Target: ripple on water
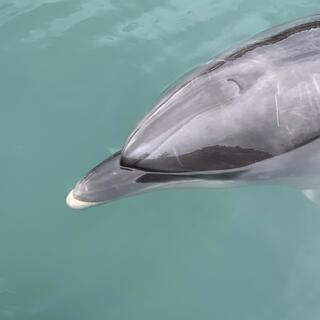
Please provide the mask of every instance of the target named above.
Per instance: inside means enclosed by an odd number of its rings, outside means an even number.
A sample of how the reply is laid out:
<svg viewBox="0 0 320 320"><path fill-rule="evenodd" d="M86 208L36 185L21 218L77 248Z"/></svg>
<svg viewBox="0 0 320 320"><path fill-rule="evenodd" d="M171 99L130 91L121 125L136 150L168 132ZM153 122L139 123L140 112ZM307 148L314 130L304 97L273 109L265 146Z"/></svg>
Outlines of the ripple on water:
<svg viewBox="0 0 320 320"><path fill-rule="evenodd" d="M90 0L81 3L75 10L61 18L56 18L51 21L47 22L43 27L29 31L27 35L22 39L22 42L29 43L36 42L44 39L61 37L68 31L75 26L80 23L104 13L109 12L115 9L110 0Z"/></svg>

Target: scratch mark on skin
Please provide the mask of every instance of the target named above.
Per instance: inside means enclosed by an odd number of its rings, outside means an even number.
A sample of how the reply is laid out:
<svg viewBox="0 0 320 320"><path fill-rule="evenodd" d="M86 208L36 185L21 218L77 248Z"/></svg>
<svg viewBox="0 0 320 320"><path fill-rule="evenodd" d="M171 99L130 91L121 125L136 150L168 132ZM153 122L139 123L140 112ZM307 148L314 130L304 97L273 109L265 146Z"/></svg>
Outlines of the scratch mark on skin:
<svg viewBox="0 0 320 320"><path fill-rule="evenodd" d="M298 86L299 97L300 105L299 103L299 108L302 108L304 105L303 101L303 97L302 90L300 82Z"/></svg>
<svg viewBox="0 0 320 320"><path fill-rule="evenodd" d="M313 104L311 92L310 92L308 83L305 83L305 90L307 94L307 97L310 107L313 107Z"/></svg>
<svg viewBox="0 0 320 320"><path fill-rule="evenodd" d="M260 55L255 58L251 58L251 61L257 64L259 64L265 66L266 62L266 59L262 57L264 56Z"/></svg>
<svg viewBox="0 0 320 320"><path fill-rule="evenodd" d="M292 135L293 137L293 133L289 126L286 126L286 128L287 130L291 137Z"/></svg>
<svg viewBox="0 0 320 320"><path fill-rule="evenodd" d="M277 92L276 92L274 97L275 97L276 114L276 117L277 127L280 127L280 118L279 111L278 96L280 94L280 90L279 83L277 85Z"/></svg>
<svg viewBox="0 0 320 320"><path fill-rule="evenodd" d="M177 151L176 146L173 146L173 148L174 154L177 160L181 167L182 168L184 168L184 166L180 160L180 157Z"/></svg>
<svg viewBox="0 0 320 320"><path fill-rule="evenodd" d="M312 77L313 83L318 95L315 95L315 100L316 106L319 111L320 108L320 102L319 104L320 96L320 87L318 82L316 78L316 74L313 74Z"/></svg>
<svg viewBox="0 0 320 320"><path fill-rule="evenodd" d="M312 77L314 85L316 89L318 94L320 95L320 88L316 78L316 75L313 75Z"/></svg>
<svg viewBox="0 0 320 320"><path fill-rule="evenodd" d="M296 116L305 120L309 120L309 119L300 113L296 111L292 111L292 114Z"/></svg>

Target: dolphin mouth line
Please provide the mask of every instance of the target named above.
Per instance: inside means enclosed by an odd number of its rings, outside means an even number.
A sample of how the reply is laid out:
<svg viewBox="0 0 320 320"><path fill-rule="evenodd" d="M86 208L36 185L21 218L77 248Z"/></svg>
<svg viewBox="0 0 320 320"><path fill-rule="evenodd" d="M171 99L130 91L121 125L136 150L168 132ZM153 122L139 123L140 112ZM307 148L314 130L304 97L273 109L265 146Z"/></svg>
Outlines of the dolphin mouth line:
<svg viewBox="0 0 320 320"><path fill-rule="evenodd" d="M74 194L74 190L72 189L69 193L66 199L66 203L70 208L75 209L82 209L94 206L99 204L102 202L88 202L79 200L75 198Z"/></svg>

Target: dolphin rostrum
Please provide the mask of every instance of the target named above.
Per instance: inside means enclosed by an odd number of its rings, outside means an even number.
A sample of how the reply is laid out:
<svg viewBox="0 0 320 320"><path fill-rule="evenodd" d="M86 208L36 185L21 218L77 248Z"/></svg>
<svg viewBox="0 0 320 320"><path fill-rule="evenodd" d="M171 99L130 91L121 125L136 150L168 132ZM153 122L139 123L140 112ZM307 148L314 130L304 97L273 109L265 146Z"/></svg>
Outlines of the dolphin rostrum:
<svg viewBox="0 0 320 320"><path fill-rule="evenodd" d="M140 123L130 136L122 150L116 153L93 169L77 184L67 197L67 204L73 208L84 208L153 189L172 187L198 186L219 187L259 184L276 184L292 186L302 190L309 199L320 204L320 15L315 15L310 17L279 26L261 34L233 51L225 53L188 74L163 95L152 110Z"/></svg>

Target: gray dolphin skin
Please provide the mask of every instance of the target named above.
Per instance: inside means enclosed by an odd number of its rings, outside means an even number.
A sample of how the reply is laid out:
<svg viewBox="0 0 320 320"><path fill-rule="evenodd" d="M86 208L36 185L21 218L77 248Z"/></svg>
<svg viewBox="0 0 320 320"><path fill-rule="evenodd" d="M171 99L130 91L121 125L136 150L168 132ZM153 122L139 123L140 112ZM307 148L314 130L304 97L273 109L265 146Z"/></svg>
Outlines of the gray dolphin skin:
<svg viewBox="0 0 320 320"><path fill-rule="evenodd" d="M93 169L77 184L67 197L67 204L73 208L83 208L107 202L149 190L172 187L207 187L220 188L232 186L267 184L291 186L302 190L307 197L316 203L320 202L320 15L316 15L279 26L261 34L233 51L225 53L185 76L181 81L170 88L160 99L152 110L140 123L130 136L122 150L107 159Z"/></svg>

